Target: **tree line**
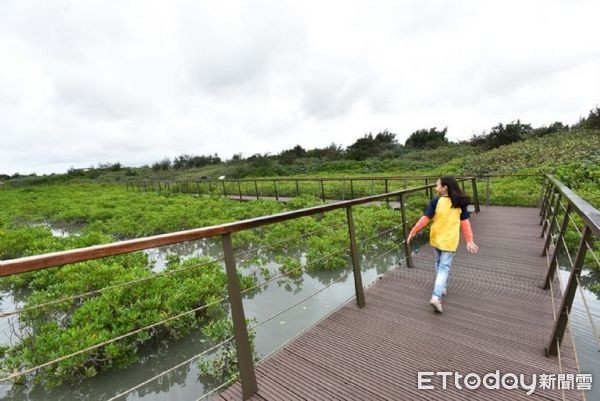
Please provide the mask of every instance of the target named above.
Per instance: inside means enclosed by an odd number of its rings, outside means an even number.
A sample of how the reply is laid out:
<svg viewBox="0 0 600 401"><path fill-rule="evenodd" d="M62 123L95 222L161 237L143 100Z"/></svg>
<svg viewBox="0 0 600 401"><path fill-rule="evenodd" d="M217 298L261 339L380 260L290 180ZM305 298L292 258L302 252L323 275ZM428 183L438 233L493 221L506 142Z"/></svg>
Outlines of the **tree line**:
<svg viewBox="0 0 600 401"><path fill-rule="evenodd" d="M399 143L395 134L387 130L375 134L367 133L346 148L333 143L323 148L306 149L299 145L276 154L254 154L246 158L240 154L236 154L226 163L235 163L245 161L258 168L274 160L284 165L294 163L300 159L317 159L329 161L342 160L352 160L359 161L371 158L381 158L386 159L399 157L404 153L414 150L433 149L451 143L447 137L447 127L441 129L435 127L427 129L422 129L412 132L403 145ZM485 150L489 150L533 137L538 137L579 128L592 129L600 129L600 108L596 107L590 111L589 115L570 127L560 122L534 128L531 124L522 123L519 119L506 124L500 123L489 130L478 135L473 135L470 139L457 142L461 144L467 144ZM193 156L186 153L177 157L172 162L168 157L151 165L154 171L161 170L190 168L223 163L217 154L210 156Z"/></svg>
<svg viewBox="0 0 600 401"><path fill-rule="evenodd" d="M257 174L270 172L269 166L274 162L284 166L304 161L361 161L369 159L390 159L399 158L406 153L417 150L435 149L451 143L447 137L447 127L441 129L433 127L414 131L403 144L399 143L395 134L387 130L375 134L367 133L346 147L333 143L323 148L305 149L300 144L273 155L269 153L251 155L245 158L241 153L235 154L228 160L222 160L216 153L212 155L202 155L182 154L172 159L166 157L148 166L155 172L162 171L187 169L222 164L245 165L243 174L251 171ZM574 129L600 129L600 107L596 107L590 111L588 116L571 126L558 122L534 128L531 124L522 123L519 119L506 124L500 123L489 130L457 143L470 145L484 151L489 150L533 137L539 137L560 132L567 132ZM137 175L133 169L124 167L118 163L102 163L97 166L83 169L70 168L67 172L67 177L79 177L96 178L107 172L125 170L126 175ZM0 181L25 177L18 173L12 175L0 174Z"/></svg>

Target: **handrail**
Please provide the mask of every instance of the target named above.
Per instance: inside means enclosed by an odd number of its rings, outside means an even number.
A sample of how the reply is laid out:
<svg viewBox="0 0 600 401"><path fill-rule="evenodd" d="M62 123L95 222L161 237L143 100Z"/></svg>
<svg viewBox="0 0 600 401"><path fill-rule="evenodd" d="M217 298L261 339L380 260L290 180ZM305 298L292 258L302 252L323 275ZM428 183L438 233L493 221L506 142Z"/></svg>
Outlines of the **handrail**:
<svg viewBox="0 0 600 401"><path fill-rule="evenodd" d="M552 175L546 175L547 178L565 198L584 221L585 223L592 231L596 236L600 237L600 212L587 202L559 181Z"/></svg>
<svg viewBox="0 0 600 401"><path fill-rule="evenodd" d="M237 182L252 182L256 181L261 182L286 181L298 181L309 182L313 181L317 182L321 181L347 181L351 180L355 181L386 180L406 180L429 179L436 179L440 177L439 175L422 175L420 176L351 176L329 177L291 177L257 178L240 178L210 179L206 178L196 179L188 179L156 180L134 181L127 181L130 183L146 183L162 181L177 182L221 182L225 181L230 183ZM462 176L458 175L454 177L458 179L461 178L472 177L472 175Z"/></svg>
<svg viewBox="0 0 600 401"><path fill-rule="evenodd" d="M269 178L233 178L217 179L211 178L189 179L146 180L136 181L126 181L126 183L146 183L163 181L167 182L223 182L252 182L257 181L262 182L285 181L347 181L351 180L355 181L368 180L406 180L429 179L435 179L440 178L440 175L420 175L416 176L410 175L408 176L350 176L328 177L304 177L284 176ZM545 174L501 174L480 174L458 175L454 175L455 179L477 177L477 178L494 177L543 177Z"/></svg>
<svg viewBox="0 0 600 401"><path fill-rule="evenodd" d="M600 238L600 212L551 175L546 175L542 188L540 199L541 215L540 225L542 225L541 237L545 237L544 245L541 256L547 256L552 246L552 255L548 262L548 269L543 289L552 289L552 284L558 264L558 258L561 251L566 253L571 269L568 281L562 299L558 317L556 317L550 339L545 350L546 356L555 355L560 355L560 347L568 322L576 291L580 283L579 278L583 269L587 250L593 255L596 262L600 264L588 242L594 237ZM574 225L579 237L579 242L575 258L571 257L565 238L570 223L572 223L570 213L575 213L583 220L584 228L580 230ZM593 320L590 319L596 341L600 343ZM554 240L554 230L558 227L558 237ZM558 218L562 211L562 223ZM561 204L564 200L566 207Z"/></svg>

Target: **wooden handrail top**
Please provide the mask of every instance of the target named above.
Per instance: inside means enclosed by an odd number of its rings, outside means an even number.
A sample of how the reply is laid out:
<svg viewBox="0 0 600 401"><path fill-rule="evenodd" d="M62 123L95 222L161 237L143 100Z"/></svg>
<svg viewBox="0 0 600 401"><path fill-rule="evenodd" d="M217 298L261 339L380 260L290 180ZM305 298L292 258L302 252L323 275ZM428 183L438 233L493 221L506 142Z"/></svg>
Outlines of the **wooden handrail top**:
<svg viewBox="0 0 600 401"><path fill-rule="evenodd" d="M229 182L271 182L275 181L280 182L290 182L297 181L304 182L352 181L392 180L406 180L429 179L439 179L439 175L433 176L358 176L350 177L346 176L336 177L287 177L265 178L242 178L238 179L232 178L220 179L174 179L139 181L129 181L125 183L138 184L160 182ZM453 176L457 179L483 178L489 177L493 178L506 177L543 177L543 174L490 174L486 175Z"/></svg>
<svg viewBox="0 0 600 401"><path fill-rule="evenodd" d="M591 230L596 237L600 238L600 212L595 208L576 194L571 190L559 181L552 175L547 175L547 177L558 190L567 200L571 204L573 208Z"/></svg>

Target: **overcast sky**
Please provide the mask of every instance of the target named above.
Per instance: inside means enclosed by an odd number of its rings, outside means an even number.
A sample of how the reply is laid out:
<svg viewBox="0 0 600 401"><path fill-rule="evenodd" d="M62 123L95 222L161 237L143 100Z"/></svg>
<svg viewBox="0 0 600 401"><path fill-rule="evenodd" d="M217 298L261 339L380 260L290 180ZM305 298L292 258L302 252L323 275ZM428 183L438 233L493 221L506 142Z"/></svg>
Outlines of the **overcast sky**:
<svg viewBox="0 0 600 401"><path fill-rule="evenodd" d="M65 172L69 167L87 167L108 161L137 166L185 153L214 154L228 159L234 154L275 153L299 144L306 148L323 147L333 142L347 146L366 133L389 129L402 142L416 129L447 126L449 139L464 139L504 122L520 119L535 126L560 121L571 125L600 103L600 0L492 1L347 1L205 1L54 1L0 0L0 174Z"/></svg>

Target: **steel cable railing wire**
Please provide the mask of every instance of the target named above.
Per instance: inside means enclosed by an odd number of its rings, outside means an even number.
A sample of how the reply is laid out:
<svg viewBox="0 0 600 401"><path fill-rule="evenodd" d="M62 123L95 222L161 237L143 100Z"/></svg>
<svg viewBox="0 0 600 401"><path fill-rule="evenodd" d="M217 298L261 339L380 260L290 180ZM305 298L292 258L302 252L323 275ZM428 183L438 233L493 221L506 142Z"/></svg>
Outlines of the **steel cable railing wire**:
<svg viewBox="0 0 600 401"><path fill-rule="evenodd" d="M593 333L598 349L599 352L600 350L600 336L596 327L595 323L593 319L593 314L592 314L583 291L580 280L578 276L576 276L576 278L580 292L590 324L592 328Z"/></svg>
<svg viewBox="0 0 600 401"><path fill-rule="evenodd" d="M234 339L234 337L232 336L219 343L214 345L198 354L170 368L165 370L146 380L124 391L123 391L107 400L108 401L114 401L164 376L174 371L179 368L188 364L214 351Z"/></svg>
<svg viewBox="0 0 600 401"><path fill-rule="evenodd" d="M226 297L221 299L191 310L132 331L83 349L54 359L45 363L13 373L7 376L0 378L0 381L7 381L31 373L59 362L83 353L88 352L126 338L144 331L190 314L195 313L229 299ZM169 274L178 273L221 261L224 259L217 259L171 271L159 273L149 277L133 280L96 290L55 300L45 303L1 314L1 317L8 316L59 303L102 293L102 292L149 280ZM348 276L349 272L336 280L324 288L311 295L314 296L328 288L332 285L344 279ZM359 242L362 243L382 235L398 227L394 227L367 238ZM303 236L314 234L314 232L306 233ZM145 384L145 382L135 387L136 389ZM325 256L330 257L338 252ZM258 327L259 323L251 327ZM267 323L265 320L259 324ZM269 319L275 318L275 315ZM323 231L323 229L315 231Z"/></svg>
<svg viewBox="0 0 600 401"><path fill-rule="evenodd" d="M587 249L590 253L594 259L597 265L600 267L600 261L598 258L594 249L593 250L587 241L585 245ZM581 231L576 224L572 218L570 214L568 217L570 223L576 231L580 237L583 235ZM564 211L566 212L566 207L562 206Z"/></svg>
<svg viewBox="0 0 600 401"><path fill-rule="evenodd" d="M270 249L274 248L278 245L285 243L287 243L297 236L289 236L282 240L277 241L271 244L267 244L254 248L253 248L240 252L235 256L244 256L248 254L254 253L266 249ZM342 227L347 223L341 223L336 225L317 229L303 234L298 237L302 239L309 236L314 235L321 232L329 230L333 230Z"/></svg>
<svg viewBox="0 0 600 401"><path fill-rule="evenodd" d="M202 267L215 263L222 262L225 258L220 258L178 269L153 274L149 276L101 288L102 289L95 290L80 294L66 297L60 299L34 305L19 309L17 309L7 312L0 312L0 318L2 318L42 308L64 302L104 293L106 291L112 290L126 286L152 280L156 278Z"/></svg>
<svg viewBox="0 0 600 401"><path fill-rule="evenodd" d="M352 270L348 270L347 272L343 274L340 278L336 279L326 286L318 290L314 293L306 297L305 297L284 309L259 322L252 325L248 326L248 330L252 330L270 321L286 312L303 303L327 289L333 285L347 278Z"/></svg>
<svg viewBox="0 0 600 401"><path fill-rule="evenodd" d="M550 282L550 288L552 304L553 319L554 323L557 319L557 316L555 300L554 289L554 280L553 278ZM547 256L547 261L549 261L548 254Z"/></svg>
<svg viewBox="0 0 600 401"><path fill-rule="evenodd" d="M562 237L562 240L563 246L565 253L567 256L568 257L571 268L573 268L574 264L569 250L565 239L563 235Z"/></svg>
<svg viewBox="0 0 600 401"><path fill-rule="evenodd" d="M560 342L558 338L556 339L557 347L557 356L559 368L559 372L563 375L562 361L560 349ZM563 388L561 388L562 400L565 401L565 392Z"/></svg>
<svg viewBox="0 0 600 401"><path fill-rule="evenodd" d="M50 306L64 302L101 294L107 291L155 279L164 276L178 273L206 266L215 263L224 261L224 258L220 258L182 268L154 274L150 276L121 283L95 290L42 303L6 312L0 312L0 318L6 317ZM240 253L239 255L245 254L265 248L271 248L277 245L277 244L289 241L289 238L277 243L254 249ZM303 237L327 230L331 229L331 227L326 227L326 228L313 231L302 235L301 237ZM341 223L338 227L343 225Z"/></svg>
<svg viewBox="0 0 600 401"><path fill-rule="evenodd" d="M339 278L335 280L326 286L320 289L314 293L298 301L290 306L255 324L248 327L249 330L260 326L265 323L272 320L277 317L286 312L303 303L309 299L313 297L322 292L333 285L343 280L348 277L348 275L354 270L350 269ZM403 241L401 245L405 242ZM396 250L393 249L389 251ZM406 256L403 258L406 259Z"/></svg>
<svg viewBox="0 0 600 401"><path fill-rule="evenodd" d="M329 253L317 259L310 262L303 266L300 266L294 269L290 269L254 286L241 291L242 296L243 295L265 285L273 282L280 279L293 273L305 273L307 268L331 257L347 252L348 251L347 247L342 249ZM372 236L366 238L359 242L361 244L365 242L373 239L386 233L398 228L398 225L389 229Z"/></svg>
<svg viewBox="0 0 600 401"><path fill-rule="evenodd" d="M590 253L594 259L596 263L600 266L600 260L599 260L595 250L592 249L588 242L585 243L587 249ZM568 217L570 223L576 231L580 237L583 235L581 231L576 224L572 218L570 214ZM561 206L566 213L566 207L564 207L561 203Z"/></svg>
<svg viewBox="0 0 600 401"><path fill-rule="evenodd" d="M214 389L209 392L205 394L204 394L195 400L195 401L199 401L205 399L210 396L213 395L218 392L224 388L229 386L239 378L239 375L235 376L229 380L223 383Z"/></svg>
<svg viewBox="0 0 600 401"><path fill-rule="evenodd" d="M0 382L8 381L39 370L75 356L88 352L140 333L163 324L200 311L221 303L229 299L229 297L225 297L220 299L190 310L143 327L139 328L118 336L80 350L54 359L39 365L19 371L11 373L12 374L0 378Z"/></svg>
<svg viewBox="0 0 600 401"><path fill-rule="evenodd" d="M595 340L599 351L600 351L600 337L597 330L590 310L585 297L579 277L575 276L578 286L585 308L590 324L592 328L593 334ZM571 338L573 347L575 351L575 355L576 361L578 358L576 352L574 337L574 332L572 328L571 323L570 310L566 311L567 315L567 322L569 329L572 334ZM550 286L553 308L554 321L556 321L556 310L554 298L553 283L554 280L551 281ZM563 287L561 277L560 272L557 274L558 278L559 286L562 290ZM554 259L557 266L559 266L558 254ZM571 262L571 267L573 268L572 260L569 254L569 258ZM555 244L553 240L552 238L552 243ZM549 264L548 254L547 259ZM564 244L566 250L566 244ZM579 364L577 361L577 367Z"/></svg>
<svg viewBox="0 0 600 401"><path fill-rule="evenodd" d="M571 343L573 348L576 365L580 374L580 367L575 340L575 334L572 328L571 323L571 310L566 310L567 318L567 324L569 331L572 335L571 336ZM559 363L559 368L562 373L561 357L559 343L557 337L557 352ZM560 288L563 288L562 281L559 273L558 275L558 280ZM581 390L582 397L584 401L586 400L585 395ZM564 388L563 390L563 400L564 398ZM558 259L557 262L558 264Z"/></svg>
<svg viewBox="0 0 600 401"><path fill-rule="evenodd" d="M352 270L351 268L342 276L333 282L309 296L306 297L281 311L276 313L261 321L249 327L249 329L253 329L259 327L267 322L272 320L286 312L290 310L322 292L333 285L339 282L348 277ZM266 359L298 337L308 330L312 326L309 326L295 335L283 344L277 348L273 350L266 355L261 358L258 363L259 364ZM342 307L351 299L356 295L352 294L341 303L334 311ZM415 254L419 249L420 250L424 245L414 250ZM406 260L406 254L402 259Z"/></svg>
<svg viewBox="0 0 600 401"><path fill-rule="evenodd" d="M86 348L54 359L45 363L26 369L16 372L4 377L0 377L0 381L7 381L36 371L64 360L101 347L126 338L152 328L187 315L198 312L209 307L225 301L229 297L225 297L221 299L191 310L132 331ZM212 260L207 262L168 272L159 273L154 276L122 283L112 286L82 294L75 296L66 297L59 300L56 300L43 304L36 305L31 307L5 313L4 316L20 313L42 307L99 293L112 289L118 288L132 283L136 283L148 280L163 275L175 273L217 262L220 260ZM314 263L338 253L346 251L346 249L326 255L325 257L313 262ZM252 289L258 286L253 287L242 292L247 292ZM263 285L267 283L260 283Z"/></svg>
<svg viewBox="0 0 600 401"><path fill-rule="evenodd" d="M254 286L241 291L242 296L243 295L265 285L273 282L292 273L298 272L299 273L304 271L308 267L322 261L334 256L347 252L347 248L343 248L343 249L333 252L327 254L303 266L300 266L294 269L291 269L277 275L263 282L259 283Z"/></svg>
<svg viewBox="0 0 600 401"><path fill-rule="evenodd" d="M113 338L83 349L54 359L45 363L26 369L16 372L4 377L0 377L0 381L8 381L36 371L72 357L91 351L142 332L187 315L198 312L212 306L226 301L229 297L225 297L216 301L210 303L162 320ZM185 268L188 270L192 268L217 262L219 260L214 260L206 263ZM314 263L323 259L330 257L334 254L348 251L345 249L338 252L326 255L325 257L313 262ZM122 286L127 283L122 283L112 287ZM68 300L75 297L68 297L60 301ZM106 291L108 287L104 289L94 291ZM177 269L175 273L184 269ZM333 283L340 281L340 278ZM245 292L249 291L249 289L242 291ZM24 309L19 312L26 311ZM265 283L261 283L263 286Z"/></svg>

